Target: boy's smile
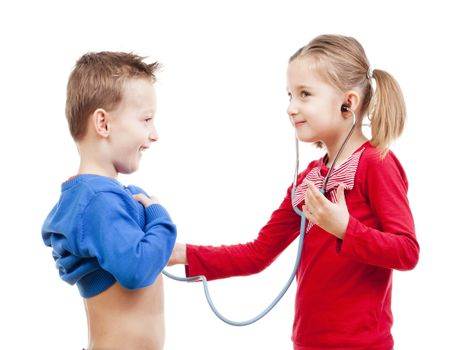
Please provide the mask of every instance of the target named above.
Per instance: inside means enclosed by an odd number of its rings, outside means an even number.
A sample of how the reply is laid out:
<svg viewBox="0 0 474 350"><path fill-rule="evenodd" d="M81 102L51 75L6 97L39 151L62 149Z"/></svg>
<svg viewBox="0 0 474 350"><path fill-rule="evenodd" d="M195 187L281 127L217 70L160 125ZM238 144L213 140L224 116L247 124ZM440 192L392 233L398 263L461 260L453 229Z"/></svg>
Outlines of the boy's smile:
<svg viewBox="0 0 474 350"><path fill-rule="evenodd" d="M131 79L124 82L123 93L123 99L117 108L110 112L110 117L108 126L110 130L108 141L109 158L116 172L119 173L129 174L137 170L143 152L149 148L158 138L154 123L154 117L156 102L155 91L152 82L145 79Z"/></svg>

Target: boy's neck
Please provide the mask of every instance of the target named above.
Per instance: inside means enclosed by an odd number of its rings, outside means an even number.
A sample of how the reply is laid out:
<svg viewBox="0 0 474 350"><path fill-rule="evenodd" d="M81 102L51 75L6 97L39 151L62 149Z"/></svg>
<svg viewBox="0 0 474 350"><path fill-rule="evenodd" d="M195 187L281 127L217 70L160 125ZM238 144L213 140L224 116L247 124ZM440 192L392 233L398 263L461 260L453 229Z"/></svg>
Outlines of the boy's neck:
<svg viewBox="0 0 474 350"><path fill-rule="evenodd" d="M79 165L78 174L90 174L99 175L112 178L117 178L118 173L114 166L107 158L103 156L100 145L91 145L87 143L81 143L77 145L80 157L80 163Z"/></svg>
<svg viewBox="0 0 474 350"><path fill-rule="evenodd" d="M78 174L90 174L113 178L116 179L118 175L119 174L115 171L110 171L99 166L95 164L88 163L84 163L83 164L82 159L78 170Z"/></svg>

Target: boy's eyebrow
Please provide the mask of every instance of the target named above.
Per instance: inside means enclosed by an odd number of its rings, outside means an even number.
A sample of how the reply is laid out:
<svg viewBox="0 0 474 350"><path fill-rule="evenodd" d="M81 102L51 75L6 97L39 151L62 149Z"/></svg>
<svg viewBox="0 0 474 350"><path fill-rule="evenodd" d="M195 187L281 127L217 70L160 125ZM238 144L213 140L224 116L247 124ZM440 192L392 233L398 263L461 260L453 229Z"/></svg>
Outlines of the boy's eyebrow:
<svg viewBox="0 0 474 350"><path fill-rule="evenodd" d="M144 114L150 114L154 115L155 114L155 110L153 109L146 109L141 112Z"/></svg>

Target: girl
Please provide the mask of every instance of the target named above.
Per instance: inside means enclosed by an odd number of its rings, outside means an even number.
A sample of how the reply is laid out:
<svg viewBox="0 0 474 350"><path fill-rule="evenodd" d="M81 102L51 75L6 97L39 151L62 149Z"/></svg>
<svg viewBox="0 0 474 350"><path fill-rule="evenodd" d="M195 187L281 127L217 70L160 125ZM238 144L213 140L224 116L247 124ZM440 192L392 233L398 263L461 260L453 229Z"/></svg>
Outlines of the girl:
<svg viewBox="0 0 474 350"><path fill-rule="evenodd" d="M399 86L392 76L381 70L371 70L363 48L354 38L335 35L321 35L300 49L290 58L287 75L289 101L288 114L300 141L315 143L328 151L324 157L310 163L306 170L299 174L293 204L290 187L284 200L254 241L244 244L217 247L176 244L170 264L185 263L187 276L205 275L209 280L257 273L265 268L298 236L300 219L292 207L298 205L308 219L305 242L297 275L297 287L292 341L296 350L342 349L391 350L394 344L391 332L393 321L391 306L392 270L411 270L418 262L419 248L415 235L414 224L407 197L407 178L399 161L388 148L391 142L401 134L405 119L405 105ZM356 114L356 123L352 134L337 160L328 182L324 196L319 189L353 123L352 111ZM371 122L372 137L368 141L362 132L362 119L366 114Z"/></svg>

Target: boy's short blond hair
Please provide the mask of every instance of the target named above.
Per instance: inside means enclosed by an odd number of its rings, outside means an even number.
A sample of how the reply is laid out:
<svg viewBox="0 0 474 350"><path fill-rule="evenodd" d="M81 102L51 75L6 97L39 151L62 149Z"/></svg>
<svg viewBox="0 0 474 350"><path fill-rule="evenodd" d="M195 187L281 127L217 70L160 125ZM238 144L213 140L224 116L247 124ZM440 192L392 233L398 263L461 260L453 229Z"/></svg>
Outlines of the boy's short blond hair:
<svg viewBox="0 0 474 350"><path fill-rule="evenodd" d="M148 79L152 82L155 82L155 72L160 68L160 64L156 62L148 64L143 62L144 58L131 53L119 52L92 52L84 55L78 60L69 78L67 89L66 114L69 126L70 133L75 141L79 141L86 135L89 116L97 109L102 108L106 110L114 109L121 101L122 97L123 85L126 80L132 78L143 78Z"/></svg>

